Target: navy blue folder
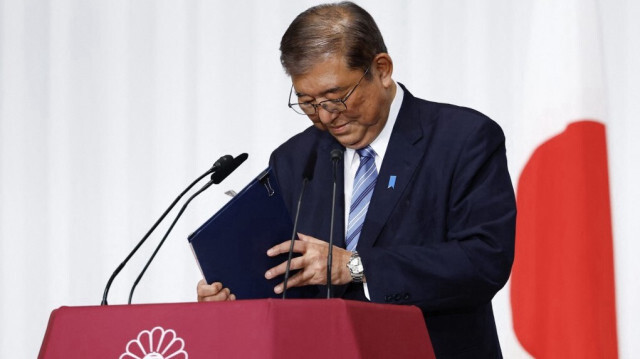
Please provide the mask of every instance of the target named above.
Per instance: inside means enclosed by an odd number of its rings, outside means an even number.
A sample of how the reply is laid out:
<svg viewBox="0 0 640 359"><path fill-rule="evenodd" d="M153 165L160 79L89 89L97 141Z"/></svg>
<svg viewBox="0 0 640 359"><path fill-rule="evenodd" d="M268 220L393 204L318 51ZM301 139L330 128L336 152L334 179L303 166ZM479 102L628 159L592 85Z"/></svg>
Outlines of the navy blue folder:
<svg viewBox="0 0 640 359"><path fill-rule="evenodd" d="M287 260L286 253L276 257L268 257L265 252L273 246L290 239L293 229L292 219L285 206L276 180L268 168L252 181L206 222L192 234L188 238L207 283L220 282L240 299L253 299L279 297L272 289L283 280L283 276L268 280L263 276L267 270ZM318 289L314 287L304 287L287 289L287 298L314 297Z"/></svg>

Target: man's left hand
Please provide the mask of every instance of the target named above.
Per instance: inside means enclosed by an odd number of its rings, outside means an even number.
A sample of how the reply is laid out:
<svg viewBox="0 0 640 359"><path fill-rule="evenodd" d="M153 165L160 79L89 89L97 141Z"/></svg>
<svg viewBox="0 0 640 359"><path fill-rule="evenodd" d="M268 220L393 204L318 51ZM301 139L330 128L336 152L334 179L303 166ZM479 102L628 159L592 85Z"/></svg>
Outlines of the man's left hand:
<svg viewBox="0 0 640 359"><path fill-rule="evenodd" d="M310 285L322 285L327 283L327 261L329 246L327 242L302 234L298 233L299 240L294 241L294 245L293 252L303 254L291 260L290 271L299 270L295 275L289 277L286 287L292 287ZM339 247L333 246L332 257L332 278L331 283L335 285L347 284L352 280L351 275L346 265L351 257L351 252ZM273 257L283 253L288 253L290 246L290 241L286 241L273 247L266 252L268 256ZM286 261L279 265L268 270L265 274L265 278L270 279L284 274L286 269ZM282 293L283 289L283 282L274 287L274 292L278 294Z"/></svg>

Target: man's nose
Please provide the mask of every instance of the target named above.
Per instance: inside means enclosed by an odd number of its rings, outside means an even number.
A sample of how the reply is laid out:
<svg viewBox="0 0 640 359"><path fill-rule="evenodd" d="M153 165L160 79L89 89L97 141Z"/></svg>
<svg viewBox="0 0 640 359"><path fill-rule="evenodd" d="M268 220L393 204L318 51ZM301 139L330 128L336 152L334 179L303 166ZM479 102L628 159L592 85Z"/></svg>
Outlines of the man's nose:
<svg viewBox="0 0 640 359"><path fill-rule="evenodd" d="M319 107L317 110L318 112L318 116L321 122L326 125L330 124L334 120L341 114L338 112L333 113L324 109L323 107Z"/></svg>

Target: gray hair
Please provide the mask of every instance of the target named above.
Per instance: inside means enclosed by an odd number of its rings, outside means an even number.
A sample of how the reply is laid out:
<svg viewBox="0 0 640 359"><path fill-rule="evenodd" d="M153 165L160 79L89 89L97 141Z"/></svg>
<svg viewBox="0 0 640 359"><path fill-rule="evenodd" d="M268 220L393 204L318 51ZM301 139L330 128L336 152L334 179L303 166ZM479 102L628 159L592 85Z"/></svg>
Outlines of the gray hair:
<svg viewBox="0 0 640 359"><path fill-rule="evenodd" d="M324 4L312 7L303 12L296 17L283 35L280 46L281 55L280 59L284 69L289 76L294 76L303 74L310 70L314 65L332 55L343 55L349 68L367 70L376 55L380 53L387 53L387 49L379 29L371 15L358 5L348 1L334 4Z"/></svg>

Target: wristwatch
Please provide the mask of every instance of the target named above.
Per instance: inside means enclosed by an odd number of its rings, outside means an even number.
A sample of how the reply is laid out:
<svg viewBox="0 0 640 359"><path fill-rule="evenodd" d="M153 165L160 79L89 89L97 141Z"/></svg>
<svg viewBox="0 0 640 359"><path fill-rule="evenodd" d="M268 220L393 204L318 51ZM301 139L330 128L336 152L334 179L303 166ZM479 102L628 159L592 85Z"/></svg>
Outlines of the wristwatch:
<svg viewBox="0 0 640 359"><path fill-rule="evenodd" d="M358 251L353 251L349 260L347 263L347 268L349 269L353 282L358 283L362 283L364 276L364 271L362 262L361 258L357 252Z"/></svg>

